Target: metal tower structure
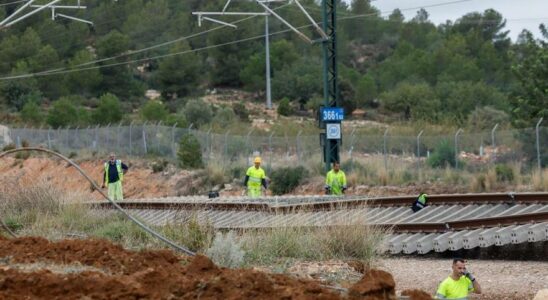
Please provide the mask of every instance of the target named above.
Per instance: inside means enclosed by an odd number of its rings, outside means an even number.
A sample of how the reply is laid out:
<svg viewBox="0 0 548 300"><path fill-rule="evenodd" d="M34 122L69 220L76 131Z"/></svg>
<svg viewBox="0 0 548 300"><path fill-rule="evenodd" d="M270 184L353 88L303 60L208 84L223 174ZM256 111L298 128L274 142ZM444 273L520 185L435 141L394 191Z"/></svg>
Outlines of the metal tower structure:
<svg viewBox="0 0 548 300"><path fill-rule="evenodd" d="M336 0L322 0L323 23L322 26L323 31L327 34L327 38L322 41L323 59L324 106L320 110L320 128L325 129L325 132L320 134L320 139L323 146L323 155L326 166L326 171L330 169L330 164L336 161L340 162L340 148L342 144L342 131L341 122L344 118L344 112L341 106L339 95L338 83L337 58L336 27Z"/></svg>

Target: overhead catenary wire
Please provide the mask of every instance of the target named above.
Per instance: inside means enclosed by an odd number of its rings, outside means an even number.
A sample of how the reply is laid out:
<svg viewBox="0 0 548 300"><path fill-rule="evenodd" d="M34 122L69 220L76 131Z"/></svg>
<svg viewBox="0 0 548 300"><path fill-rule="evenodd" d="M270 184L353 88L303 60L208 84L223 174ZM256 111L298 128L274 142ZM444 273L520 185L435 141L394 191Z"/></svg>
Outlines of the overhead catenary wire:
<svg viewBox="0 0 548 300"><path fill-rule="evenodd" d="M85 179L89 181L92 186L96 190L118 210L130 220L147 232L170 246L176 250L187 254L193 256L196 254L186 247L179 245L160 234L149 227L131 215L126 211L116 202L109 198L99 187L91 177L70 159L54 151L48 149L33 147L23 148L13 149L0 153L0 159L7 155L19 152L27 152L31 151L42 152L60 158L68 163L78 171ZM13 236L16 235L1 221L0 225Z"/></svg>
<svg viewBox="0 0 548 300"><path fill-rule="evenodd" d="M0 4L0 7L7 6L20 3L22 2L26 2L29 0L18 0L20 1L15 1L7 3Z"/></svg>
<svg viewBox="0 0 548 300"><path fill-rule="evenodd" d="M224 43L189 50L133 60L91 67L77 68L79 66L89 65L95 63L114 59L139 53L156 48L162 47L168 44L172 44L181 40L190 38L204 34L206 32L201 32L189 36L166 42L156 45L120 55L86 63L72 67L74 69L61 68L38 72L10 76L0 77L0 81L38 77L63 74L89 70L105 68L145 61L160 59L172 56L201 51L215 48L249 41L257 39L264 38L265 34ZM450 5L464 2L475 1L473 0L459 0L441 3L424 6L419 6L402 9L399 10L401 11L413 10L422 8L437 7L445 5ZM348 20L363 17L376 16L380 13L374 12L376 13L370 13L358 15L354 15L340 18L337 20ZM272 36L292 31L289 29L268 34ZM309 24L295 28L301 29L313 26ZM207 32L226 27L223 25L207 31ZM232 24L243 21L250 18L246 18L233 22ZM391 11L385 11L379 14L386 14L393 12Z"/></svg>

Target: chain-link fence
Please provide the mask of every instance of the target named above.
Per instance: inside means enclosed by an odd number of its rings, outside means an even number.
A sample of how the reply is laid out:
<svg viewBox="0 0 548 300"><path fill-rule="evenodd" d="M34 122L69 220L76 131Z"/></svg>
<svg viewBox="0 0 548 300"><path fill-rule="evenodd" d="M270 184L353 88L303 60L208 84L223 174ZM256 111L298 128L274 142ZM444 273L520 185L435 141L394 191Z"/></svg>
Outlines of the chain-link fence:
<svg viewBox="0 0 548 300"><path fill-rule="evenodd" d="M114 152L121 156L158 156L175 159L181 137L189 133L195 136L201 144L203 162L225 167L237 164L250 166L253 155L262 155L265 167L316 163L321 168L322 152L319 135L302 135L292 136L272 134L268 135L252 135L252 131L241 136L228 131L223 134L186 128L171 127L160 124L133 124L101 127L71 128L8 128L0 125L0 145L12 143L19 147L24 143L50 148L66 154L72 153L81 154L85 152L99 155ZM341 161L349 166L367 158L374 158L388 172L397 167L405 166L418 173L426 166L426 160L444 145L449 148L455 157L452 166L458 168L464 165L470 166L517 162L532 169L547 165L548 157L548 127L540 127L540 121L536 128L513 130L497 130L497 125L491 130L479 132L469 132L460 130L448 135L430 135L426 132L419 132L413 136L392 135L388 129L382 134L360 134L353 130L348 130L343 133L343 145L341 151Z"/></svg>

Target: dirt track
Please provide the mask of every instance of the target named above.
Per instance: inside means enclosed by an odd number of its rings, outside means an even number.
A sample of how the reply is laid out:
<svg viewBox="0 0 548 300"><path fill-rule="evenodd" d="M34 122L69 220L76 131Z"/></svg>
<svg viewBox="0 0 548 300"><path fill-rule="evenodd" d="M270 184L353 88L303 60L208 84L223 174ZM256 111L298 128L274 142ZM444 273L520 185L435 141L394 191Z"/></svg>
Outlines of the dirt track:
<svg viewBox="0 0 548 300"><path fill-rule="evenodd" d="M372 300L395 299L395 283L390 274L383 271L372 270L349 289L348 295L343 296L334 291L321 286L318 282L290 277L286 275L264 273L256 270L234 270L216 267L206 256L184 257L167 250L134 252L126 250L105 240L65 240L58 242L50 242L42 238L28 237L13 239L0 238L0 299L55 299L59 297L66 299L310 299L367 299ZM27 269L20 267L30 263L35 266L37 262L45 263L42 269ZM78 272L74 266L81 266ZM60 265L67 267L64 272Z"/></svg>

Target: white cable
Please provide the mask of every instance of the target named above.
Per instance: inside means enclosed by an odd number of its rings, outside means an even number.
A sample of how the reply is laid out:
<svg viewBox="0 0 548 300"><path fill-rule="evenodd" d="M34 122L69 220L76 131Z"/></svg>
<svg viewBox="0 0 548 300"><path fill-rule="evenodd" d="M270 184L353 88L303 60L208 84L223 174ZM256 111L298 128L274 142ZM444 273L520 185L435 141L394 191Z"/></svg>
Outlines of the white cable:
<svg viewBox="0 0 548 300"><path fill-rule="evenodd" d="M5 6L6 6L19 3L23 2L27 2L27 0L20 0L18 1L12 1L14 2L0 4L0 7Z"/></svg>

